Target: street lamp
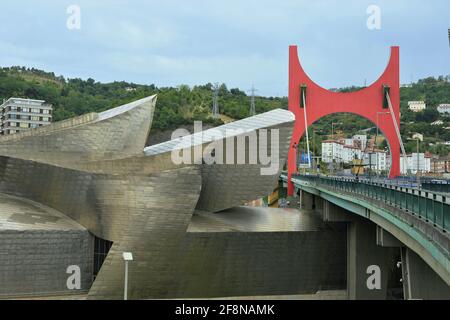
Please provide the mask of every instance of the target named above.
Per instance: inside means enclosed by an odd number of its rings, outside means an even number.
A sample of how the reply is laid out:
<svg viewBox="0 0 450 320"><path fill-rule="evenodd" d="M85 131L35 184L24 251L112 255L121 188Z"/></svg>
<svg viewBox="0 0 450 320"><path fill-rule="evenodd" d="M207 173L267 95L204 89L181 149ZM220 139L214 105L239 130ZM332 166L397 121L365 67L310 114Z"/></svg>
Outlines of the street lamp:
<svg viewBox="0 0 450 320"><path fill-rule="evenodd" d="M123 258L125 262L125 274L124 293L124 300L127 300L128 290L128 263L129 261L133 261L133 256L131 252L123 252Z"/></svg>
<svg viewBox="0 0 450 320"><path fill-rule="evenodd" d="M315 155L315 137L316 133L322 133L322 131L320 130L312 130L313 135L312 136L312 153L313 167L317 169L317 159L318 159ZM314 160L316 157L316 162L314 167Z"/></svg>
<svg viewBox="0 0 450 320"><path fill-rule="evenodd" d="M337 123L333 122L332 123L332 138L334 141L334 126L337 125L341 125L344 123L340 122L335 122Z"/></svg>

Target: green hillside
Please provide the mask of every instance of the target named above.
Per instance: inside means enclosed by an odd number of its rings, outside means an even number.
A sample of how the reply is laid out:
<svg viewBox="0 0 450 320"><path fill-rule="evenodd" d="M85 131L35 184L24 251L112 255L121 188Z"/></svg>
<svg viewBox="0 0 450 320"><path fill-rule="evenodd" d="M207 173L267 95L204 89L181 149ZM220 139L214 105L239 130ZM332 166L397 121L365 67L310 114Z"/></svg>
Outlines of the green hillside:
<svg viewBox="0 0 450 320"><path fill-rule="evenodd" d="M222 83L219 92L219 105L222 119L212 119L210 112L212 104L212 84L193 86L181 85L177 87L158 87L154 84L144 85L124 82L100 83L92 79L66 79L53 73L40 70L21 67L0 68L0 98L20 97L45 100L54 105L54 122L93 111L98 112L150 95L158 94L158 102L152 130L172 130L182 125L189 125L195 120L201 120L207 124L220 125L223 119L241 119L249 116L250 97L238 88L229 89ZM450 153L449 147L435 144L438 142L450 141L450 131L444 128L450 127L449 118L439 116L435 108L441 103L450 103L450 86L449 77L430 78L420 80L410 86L401 88L402 136L408 152L415 151L415 142L406 139L416 132L424 134L426 140L421 145L421 150L442 154ZM315 138L313 145L318 155L321 141L331 135L331 123L337 123L334 130L344 136L370 128L367 133L375 133L374 125L362 118L348 114L337 114L320 119L310 130L310 136ZM256 112L260 113L277 108L287 108L287 97L256 97ZM427 104L427 108L424 112L414 113L408 110L407 102L411 100L424 100ZM444 125L433 126L430 124L437 119L444 120ZM359 87L336 89L343 92L358 90Z"/></svg>
<svg viewBox="0 0 450 320"><path fill-rule="evenodd" d="M416 151L416 141L407 141L415 133L420 133L424 135L424 142L420 142L420 152L428 151L436 154L445 155L450 154L450 147L438 143L442 143L450 140L450 130L444 128L450 127L450 117L440 115L436 110L438 105L442 103L450 103L450 87L449 76L445 77L442 76L437 78L430 77L421 80L408 86L401 87L401 101L400 105L401 113L401 134L407 153ZM340 136L348 137L357 132L375 135L376 129L373 123L361 117L350 114L335 114L323 118L316 122L309 132L312 140L312 130L316 131L314 135L314 154L320 154L320 145L321 141L330 137L332 133L332 123L335 123L334 130L334 134L340 134ZM416 101L419 100L425 101L428 108L424 111L415 113L408 109L408 101ZM355 91L361 89L361 87L350 87L348 88L335 89L336 91L345 92ZM443 120L443 125L430 125L437 120ZM386 146L385 142L381 147Z"/></svg>
<svg viewBox="0 0 450 320"><path fill-rule="evenodd" d="M216 124L221 124L222 120L215 120L210 117L210 113L212 102L212 84L190 87L186 85L181 85L176 88L159 88L154 85L141 85L124 82L102 83L97 82L92 79L83 80L79 79L67 79L39 70L20 67L13 67L0 69L0 98L19 97L45 100L54 105L54 122L93 111L98 112L141 98L158 93L158 104L153 125L153 129L172 129L184 124L189 124L196 120L201 120L207 123ZM219 106L221 114L234 119L241 119L249 116L249 98L246 93L237 89L228 89L225 84L221 84L219 94ZM285 108L287 104L287 98L256 97L256 111L260 113L276 108Z"/></svg>

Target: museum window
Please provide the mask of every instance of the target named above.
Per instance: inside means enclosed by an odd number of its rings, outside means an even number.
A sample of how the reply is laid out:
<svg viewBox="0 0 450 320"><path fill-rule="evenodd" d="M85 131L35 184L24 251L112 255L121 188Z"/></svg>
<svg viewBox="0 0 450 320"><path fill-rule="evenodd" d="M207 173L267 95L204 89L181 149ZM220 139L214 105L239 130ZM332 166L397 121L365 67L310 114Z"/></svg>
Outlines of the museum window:
<svg viewBox="0 0 450 320"><path fill-rule="evenodd" d="M93 274L95 278L100 270L101 267L106 258L111 247L113 243L113 242L103 239L96 237L95 236L94 245L94 270Z"/></svg>

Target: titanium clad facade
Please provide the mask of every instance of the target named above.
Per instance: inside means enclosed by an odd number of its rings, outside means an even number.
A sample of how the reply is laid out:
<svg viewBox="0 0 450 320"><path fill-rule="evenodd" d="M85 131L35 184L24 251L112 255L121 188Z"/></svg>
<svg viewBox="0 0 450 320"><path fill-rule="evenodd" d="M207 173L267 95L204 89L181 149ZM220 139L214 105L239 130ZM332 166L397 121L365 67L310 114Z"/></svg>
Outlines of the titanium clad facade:
<svg viewBox="0 0 450 320"><path fill-rule="evenodd" d="M123 291L123 267L122 252L131 251L139 264L129 274L137 280L130 285L130 298L139 298L157 296L162 288L169 288L173 277L164 277L173 267L181 240L186 231L199 196L201 185L201 174L198 167L182 168L150 175L134 176L100 175L17 159L0 157L0 191L8 194L25 197L58 209L85 227L97 236L114 242L112 247L90 291L90 298L120 299ZM20 183L29 174L33 176L26 184ZM174 199L183 199L183 201L174 201Z"/></svg>
<svg viewBox="0 0 450 320"><path fill-rule="evenodd" d="M186 245L191 246L192 250L202 252L196 241L187 240L187 230L196 207L212 212L226 209L269 194L277 183L278 175L286 160L294 119L290 111L276 110L203 132L199 144L198 135L183 148L193 150L200 146L203 151L208 150L211 156L225 152L231 138L235 140L234 151L237 159L240 151L244 152L245 163L208 164L202 157L191 163L174 163L172 156L180 140L144 149L153 118L156 96L152 96L98 114L94 113L6 137L0 137L0 193L25 199L56 210L81 228L79 237L72 242L91 257L84 260L83 288L87 288L93 272L93 236L113 242L89 292L88 299L123 299L124 267L122 252L132 252L134 257L129 270L129 299L164 298L197 294L191 289L183 289L194 277L189 273L188 266L180 262L180 257L188 261ZM24 271L18 265L11 268L19 272L13 276L10 269L3 267L11 264L3 254L0 259L0 279L8 279L1 294L37 294L45 288L57 293L69 275L63 274L53 279L45 278L34 287L18 289L11 281ZM48 265L57 272L71 259L66 246L72 234L68 231L62 230L55 240L60 239L61 245L44 240L58 257L42 254L42 259L59 265ZM25 256L33 248L33 243L41 243L39 231L26 229L24 233L29 241L21 243L19 253L28 264L28 269L37 272L42 263L37 260L27 260ZM212 262L214 253L208 249L200 256L191 252L195 259L203 258ZM0 225L0 237L11 237L10 232ZM252 153L259 149L264 153L256 153L256 163L250 161ZM226 245L231 239L211 240ZM263 174L264 169L273 166L270 174ZM228 278L218 278L213 280L218 284ZM250 267L250 260L242 264L243 268ZM240 246L241 240L237 240L234 251ZM216 261L227 268L227 262ZM236 143L242 137L245 144ZM25 214L25 221L33 216ZM238 263L229 268L239 268ZM263 162L268 157L272 162ZM74 253L85 257L74 249Z"/></svg>
<svg viewBox="0 0 450 320"><path fill-rule="evenodd" d="M254 296L311 294L321 290L346 290L346 230L329 230L324 231L296 232L208 232L204 233L188 232L178 259L177 290L168 296L168 298L193 298Z"/></svg>
<svg viewBox="0 0 450 320"><path fill-rule="evenodd" d="M202 166L202 191L196 209L201 210L216 212L246 203L263 197L273 192L278 183L278 178L286 161L292 132L292 127L287 125L281 126L270 128L278 131L279 139L277 150L278 154L274 156L275 161L267 165L263 165L261 158L257 156L257 164L246 163L244 164L215 164ZM259 145L262 138L261 131L257 130L255 134L258 139L258 152L264 148ZM246 144L244 152L247 160L254 150L249 150L249 144ZM270 140L265 149L270 156L271 151L272 141ZM238 153L237 140L245 137L239 136L235 138L235 147L236 153ZM230 139L229 137L225 143L225 148ZM265 169L269 172L267 174L263 173Z"/></svg>
<svg viewBox="0 0 450 320"><path fill-rule="evenodd" d="M152 96L102 113L92 113L46 126L29 130L9 136L0 137L0 155L7 156L76 168L83 162L104 159L115 159L133 155L141 155L151 127L156 101L156 96Z"/></svg>
<svg viewBox="0 0 450 320"><path fill-rule="evenodd" d="M201 185L201 176L198 168L191 167L158 174L148 179L135 177L130 185L129 196L133 205L129 207L130 212L128 226L119 226L124 234L112 247L89 293L89 299L123 299L124 267L122 252L132 251L134 260L129 271L129 281L128 294L130 299L165 297L176 284L174 273L177 264L179 249L197 203Z"/></svg>
<svg viewBox="0 0 450 320"><path fill-rule="evenodd" d="M0 298L4 296L69 294L76 292L87 292L92 284L93 252L93 237L85 228L53 209L26 199L0 194ZM70 275L66 272L69 266L78 266L80 273L80 288L73 291L67 287L67 280Z"/></svg>
<svg viewBox="0 0 450 320"><path fill-rule="evenodd" d="M165 156L167 158L174 153L180 157L186 157L190 163L196 163L201 164L202 172L202 191L196 209L215 212L243 204L270 194L277 185L279 175L286 161L294 123L293 113L285 110L277 109L272 111L187 136L145 148L144 152L147 157ZM217 159L215 164L206 164L205 156L211 154ZM268 157L267 161L264 156Z"/></svg>
<svg viewBox="0 0 450 320"><path fill-rule="evenodd" d="M171 297L183 298L194 297L219 297L258 296L315 293L319 290L341 290L346 288L346 224L325 223L313 212L299 212L294 209L285 209L241 206L215 213L196 211L191 221L179 256L178 283L177 291Z"/></svg>

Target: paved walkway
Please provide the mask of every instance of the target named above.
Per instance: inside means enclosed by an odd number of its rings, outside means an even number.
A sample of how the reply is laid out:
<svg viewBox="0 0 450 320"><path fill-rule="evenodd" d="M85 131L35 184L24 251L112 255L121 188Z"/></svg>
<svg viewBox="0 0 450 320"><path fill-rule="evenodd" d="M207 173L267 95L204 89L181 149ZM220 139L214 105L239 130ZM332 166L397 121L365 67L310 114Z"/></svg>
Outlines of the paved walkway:
<svg viewBox="0 0 450 320"><path fill-rule="evenodd" d="M284 295L255 296L224 297L214 298L183 299L176 299L179 300L347 300L347 294L345 290L331 290L329 291L319 291L315 294ZM86 300L88 294L80 294L78 295L47 296L37 297L20 297L8 299L3 300Z"/></svg>

